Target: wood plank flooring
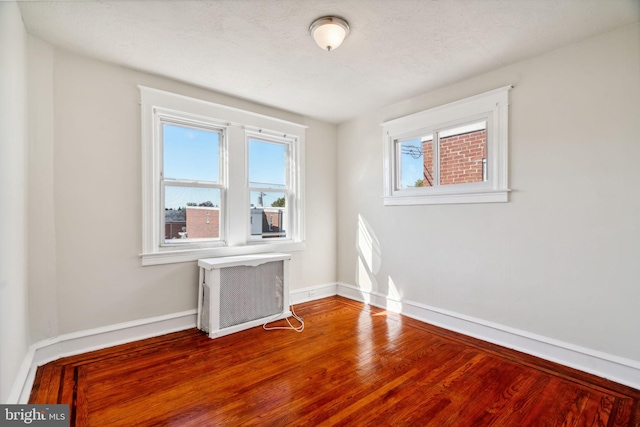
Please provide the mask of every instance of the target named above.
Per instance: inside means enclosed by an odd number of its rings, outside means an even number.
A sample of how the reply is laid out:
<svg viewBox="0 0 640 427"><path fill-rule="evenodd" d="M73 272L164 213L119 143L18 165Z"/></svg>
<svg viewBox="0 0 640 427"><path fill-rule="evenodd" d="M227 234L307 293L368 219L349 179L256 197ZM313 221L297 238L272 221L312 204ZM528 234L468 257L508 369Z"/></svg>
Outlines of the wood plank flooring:
<svg viewBox="0 0 640 427"><path fill-rule="evenodd" d="M296 312L306 320L304 333L288 331L268 331L258 328L211 340L203 333L194 329L58 360L39 368L29 403L66 403L71 405L72 425L79 426L389 426L640 426L640 391L533 357L422 323L415 320L339 297L332 297L295 306Z"/></svg>

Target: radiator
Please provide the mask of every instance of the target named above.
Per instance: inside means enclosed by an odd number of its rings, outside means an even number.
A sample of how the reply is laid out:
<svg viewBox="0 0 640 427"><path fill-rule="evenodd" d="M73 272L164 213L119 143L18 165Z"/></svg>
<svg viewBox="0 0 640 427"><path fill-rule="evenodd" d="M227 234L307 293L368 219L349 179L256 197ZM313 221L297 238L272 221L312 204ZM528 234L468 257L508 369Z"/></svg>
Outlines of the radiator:
<svg viewBox="0 0 640 427"><path fill-rule="evenodd" d="M288 266L290 254L277 253L202 259L198 261L199 271L199 293L197 327L208 334L210 339L264 324L265 322L290 316L289 305Z"/></svg>

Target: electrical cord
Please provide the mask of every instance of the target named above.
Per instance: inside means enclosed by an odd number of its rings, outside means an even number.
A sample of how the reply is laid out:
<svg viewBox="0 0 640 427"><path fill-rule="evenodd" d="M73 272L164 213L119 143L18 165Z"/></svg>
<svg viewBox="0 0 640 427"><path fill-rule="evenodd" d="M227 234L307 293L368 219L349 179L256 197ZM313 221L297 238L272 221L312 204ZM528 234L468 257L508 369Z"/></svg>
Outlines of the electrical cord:
<svg viewBox="0 0 640 427"><path fill-rule="evenodd" d="M267 326L268 324L280 319L273 318L274 320L269 321L263 324L263 330L293 330L299 333L303 332L305 324L304 323L304 319L296 314L293 305L290 306L292 315L291 317L295 318L300 324L299 326L294 326L291 322L289 317L285 318L289 326Z"/></svg>

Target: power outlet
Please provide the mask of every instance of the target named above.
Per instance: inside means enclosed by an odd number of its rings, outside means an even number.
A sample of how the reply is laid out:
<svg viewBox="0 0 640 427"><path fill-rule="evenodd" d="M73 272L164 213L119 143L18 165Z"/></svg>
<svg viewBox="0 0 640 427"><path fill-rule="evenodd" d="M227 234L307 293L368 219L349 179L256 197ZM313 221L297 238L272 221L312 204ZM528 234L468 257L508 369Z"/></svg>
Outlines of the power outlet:
<svg viewBox="0 0 640 427"><path fill-rule="evenodd" d="M309 290L308 297L311 299L315 298L317 294L315 290L311 290L310 292Z"/></svg>

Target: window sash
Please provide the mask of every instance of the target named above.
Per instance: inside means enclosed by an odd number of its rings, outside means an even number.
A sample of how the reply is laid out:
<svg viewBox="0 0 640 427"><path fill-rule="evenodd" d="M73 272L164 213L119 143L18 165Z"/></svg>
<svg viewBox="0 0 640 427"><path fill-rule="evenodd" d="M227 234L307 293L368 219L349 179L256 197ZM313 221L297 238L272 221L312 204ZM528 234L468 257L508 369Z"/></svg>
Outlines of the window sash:
<svg viewBox="0 0 640 427"><path fill-rule="evenodd" d="M226 156L225 143L225 129L218 124L204 118L195 117L186 113L170 112L159 109L155 109L154 115L158 150L159 174L158 221L159 227L157 228L159 249L217 247L225 244L227 231L225 226L226 212L226 197L225 161ZM164 155L165 145L164 124L183 128L216 133L218 137L218 167L217 181L207 181L177 178L164 178L165 160ZM187 238L179 240L166 239L166 187L177 187L209 189L219 189L219 226L217 238Z"/></svg>
<svg viewBox="0 0 640 427"><path fill-rule="evenodd" d="M192 245L205 246L210 243L217 246L225 244L226 238L226 230L224 226L226 217L225 205L223 201L226 193L224 185L204 182L164 180L161 183L160 199L159 197L160 207L159 212L160 216L159 220L160 226L158 231L159 237L160 247L182 247ZM206 238L187 238L178 240L172 239L166 239L166 201L165 199L167 187L202 188L200 189L216 189L220 190L219 201L217 208L219 212L218 223L218 237ZM190 207L185 205L185 209Z"/></svg>
<svg viewBox="0 0 640 427"><path fill-rule="evenodd" d="M489 143L488 116L483 116L479 119L467 120L449 126L416 133L411 136L395 139L393 143L395 147L393 160L394 172L394 192L401 192L410 188L425 192L433 191L433 189L443 186L449 187L464 185L475 185L479 187L485 187L490 164L489 159L490 144ZM448 138L460 135L465 135L481 131L485 132L484 148L485 156L481 165L482 166L481 180L463 183L443 183L442 144ZM409 155L415 158L415 146L409 149L403 148L405 143L414 140L421 145L420 149L421 164L423 168L418 180L429 181L421 187L403 186L402 177L404 166L403 155ZM468 126L477 125L484 122L484 126L478 129L473 129L463 133L447 135L452 131ZM431 161L428 165L424 148L424 144L430 141L431 148ZM427 175L425 179L425 170Z"/></svg>
<svg viewBox="0 0 640 427"><path fill-rule="evenodd" d="M292 188L295 187L295 177L292 158L293 156L293 141L285 137L275 136L268 136L251 132L247 132L246 138L247 192L248 206L250 210L247 231L247 243L252 244L268 243L271 241L288 241L292 240L294 233L295 220L294 215L292 215L295 197L295 193ZM250 163L250 148L252 140L254 142L277 145L285 148L284 171L284 182L283 187L275 187L281 185L277 183L259 182L250 181L251 164ZM285 208L284 237L279 233L272 234L268 231L262 233L261 236L268 236L268 238L256 238L254 233L255 229L253 210L262 208L265 213L279 208L263 204L262 206L252 206L252 202L251 197L252 193L261 193L283 195L285 199ZM255 185L257 184L267 184L267 186Z"/></svg>

